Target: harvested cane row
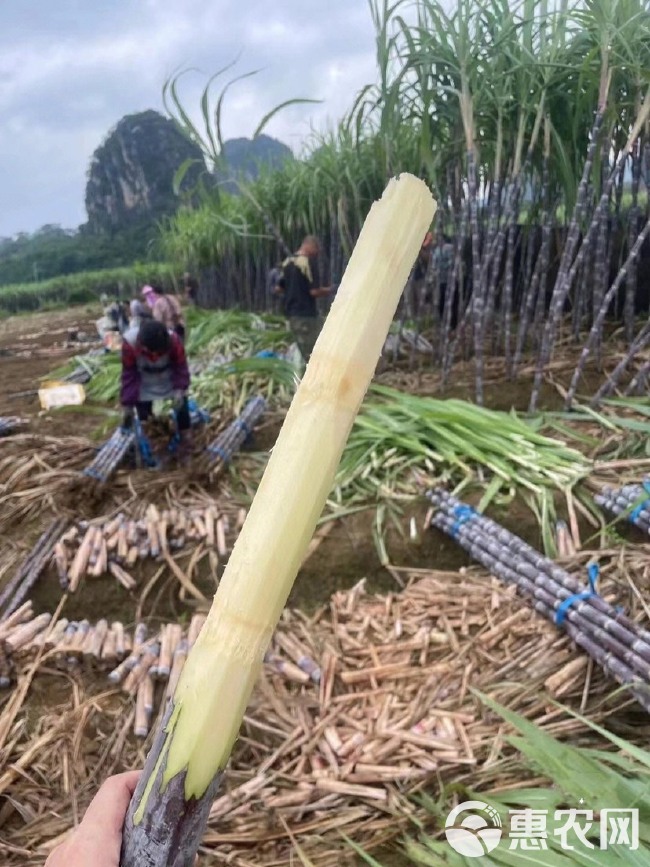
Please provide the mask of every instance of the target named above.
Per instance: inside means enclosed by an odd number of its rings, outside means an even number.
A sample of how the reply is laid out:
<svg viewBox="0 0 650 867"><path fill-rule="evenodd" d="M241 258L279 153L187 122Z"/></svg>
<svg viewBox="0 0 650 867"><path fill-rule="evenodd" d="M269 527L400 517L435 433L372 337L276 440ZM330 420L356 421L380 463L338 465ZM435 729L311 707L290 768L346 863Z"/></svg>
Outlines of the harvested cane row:
<svg viewBox="0 0 650 867"><path fill-rule="evenodd" d="M362 582L352 590L338 593L313 618L299 611L286 611L277 630L245 719L221 796L212 807L210 823L203 842L201 864L286 865L296 863L294 840L317 865L339 865L351 852L342 846L341 832L371 850L407 832L411 818L425 818L412 796L421 788L453 781L477 787L484 780L521 784L515 769L509 773L498 760L501 747L500 722L490 717L470 689L476 687L554 733L566 736L587 730L583 723L550 706L544 685L566 702L579 702L586 674L568 639L516 600L513 590L486 576L428 573L417 577L400 595L368 596ZM120 768L141 767L140 738L132 738L136 717L145 729L171 689L187 644L201 622L196 617L186 633L173 623L147 637L140 625L132 636L118 624L77 625L73 636L71 624L53 626L64 646L56 649L51 636L16 651L16 664L23 672L36 665L32 655L41 650L43 676L65 684L73 676L76 697L37 721L35 732L22 727L9 746L5 773L0 776L0 795L10 787L22 810L3 826L7 865L42 865L44 857L69 829L73 816L95 792L97 780ZM586 715L602 720L607 711L592 712L608 688L604 678L593 677ZM84 698L83 682L95 684L93 697ZM125 655L121 667L112 663L118 646ZM121 680L116 689L107 689L107 679Z"/></svg>
<svg viewBox="0 0 650 867"><path fill-rule="evenodd" d="M635 484L625 485L619 488L608 486L603 487L601 493L594 496L594 501L609 513L617 517L624 516L629 522L633 524L646 534L650 534L650 479L646 479L642 484Z"/></svg>
<svg viewBox="0 0 650 867"><path fill-rule="evenodd" d="M131 634L120 621L108 622L105 618L92 625L88 620L70 621L64 617L52 624L51 614L45 613L35 616L31 603L27 602L0 624L0 687L7 688L11 685L16 669L42 651L47 654L48 663L70 672L82 665L86 673L93 669L107 677L110 684L119 685L126 694L137 698L134 733L138 737L146 737L149 731L156 681L166 681L166 688L157 698L161 702L172 694L189 650L194 643L205 620L205 615L194 615L186 633L179 624L168 624L150 638L146 624L140 622Z"/></svg>
<svg viewBox="0 0 650 867"><path fill-rule="evenodd" d="M131 635L122 622L103 619L92 625L87 619L72 622L62 617L51 627L51 614L45 613L35 616L31 603L27 602L0 624L0 687L7 688L11 685L14 671L21 662L32 658L42 649L48 653L48 662L66 670L76 669L82 662L86 670L92 667L98 672L107 673L108 681L136 700L133 734L142 739L149 734L154 704L163 705L174 691L189 651L195 642L206 619L205 615L194 614L187 630L177 623L166 624L150 637L146 623L139 623ZM296 664L271 651L266 654L265 663L290 681L303 684L320 681L320 667L300 651L299 646L287 636L279 636L279 647L297 657ZM156 683L164 683L164 689L156 690Z"/></svg>
<svg viewBox="0 0 650 867"><path fill-rule="evenodd" d="M193 509L174 508L160 510L150 503L141 519L130 518L121 512L111 519L89 522L79 522L61 535L53 549L54 560L61 587L71 593L76 592L83 577L98 578L108 573L128 590L133 590L138 583L130 571L141 561L148 559L169 560L172 552L180 550L187 544L202 541L210 548L214 548L221 559L227 558L230 549L227 538L231 531L238 532L245 517L245 510L239 510L234 528L229 514L213 505Z"/></svg>
<svg viewBox="0 0 650 867"><path fill-rule="evenodd" d="M610 676L619 683L630 688L633 695L646 711L650 711L650 632L640 627L627 616L603 599L595 590L595 577L590 575L589 588L505 529L441 489L429 493L435 511L430 524L450 535L471 557L507 583L515 584L522 595L531 599L536 610L558 626L563 626L572 639Z"/></svg>

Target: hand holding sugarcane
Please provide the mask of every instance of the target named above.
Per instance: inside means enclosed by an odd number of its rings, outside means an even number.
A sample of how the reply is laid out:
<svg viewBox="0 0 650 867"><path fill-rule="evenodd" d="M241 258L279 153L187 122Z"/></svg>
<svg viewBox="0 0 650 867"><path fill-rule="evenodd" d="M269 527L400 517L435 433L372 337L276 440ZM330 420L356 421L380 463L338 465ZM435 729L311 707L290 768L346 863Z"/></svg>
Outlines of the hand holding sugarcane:
<svg viewBox="0 0 650 867"><path fill-rule="evenodd" d="M113 776L106 780L89 806L82 821L67 841L56 848L47 859L44 867L119 867L120 850L122 842L122 826L130 800L141 772L136 771Z"/></svg>

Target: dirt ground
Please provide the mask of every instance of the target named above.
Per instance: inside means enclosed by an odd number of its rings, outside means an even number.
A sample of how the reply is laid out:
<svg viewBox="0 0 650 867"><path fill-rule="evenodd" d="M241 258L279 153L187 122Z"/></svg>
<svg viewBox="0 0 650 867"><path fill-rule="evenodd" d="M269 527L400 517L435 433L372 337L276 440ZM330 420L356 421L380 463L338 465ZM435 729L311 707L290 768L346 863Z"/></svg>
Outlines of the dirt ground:
<svg viewBox="0 0 650 867"><path fill-rule="evenodd" d="M67 359L87 351L93 344L85 340L96 336L94 321L100 313L96 308L81 307L68 310L0 320L0 410L0 415L18 415L28 420L28 431L52 436L77 435L93 436L102 418L87 412L41 411L35 391L40 381ZM374 509L336 520L300 573L290 597L290 604L311 610L328 600L332 592L351 586L362 578L367 579L369 589L381 592L400 589L395 577L382 565L373 536ZM466 555L445 535L436 531L422 532L427 503L420 501L405 505L395 522L388 524L385 536L387 553L392 566L455 570L469 564ZM494 381L498 374L487 364L486 405L500 409L525 409L530 391L530 379L514 383ZM108 616L130 620L133 616L133 596L112 582L97 581L92 586L92 607ZM536 546L541 543L537 523L528 509L514 505L505 514L494 516ZM439 381L431 374L391 372L379 377L380 381L427 393L440 394ZM146 614L155 617L179 616L179 610L171 587L153 593ZM59 583L51 579L41 581L34 590L34 604L39 611L52 611L60 597ZM256 435L251 448L264 452L271 449L283 420L277 415L265 420ZM446 393L452 397L470 398L473 386L472 369L455 371L454 386ZM82 617L88 614L90 588L68 602L67 617ZM554 408L560 405L560 394L547 383L543 393L544 405ZM201 589L211 595L215 588L213 576L206 574L197 578ZM24 540L25 530L16 527L17 544ZM141 581L147 581L156 569L145 569ZM418 532L414 540L409 537L413 518ZM85 515L89 513L90 503L83 503ZM101 513L101 506L91 512Z"/></svg>
<svg viewBox="0 0 650 867"><path fill-rule="evenodd" d="M405 503L393 522L388 521L385 537L386 551L392 570L382 565L373 534L375 509L355 513L323 526L323 538L301 569L288 603L309 613L328 603L333 591L349 588L365 577L368 591L387 592L400 590L401 567L456 571L470 564L466 554L443 533L423 529L428 503L422 500ZM0 320L0 415L17 415L27 419L27 432L37 435L92 437L102 419L96 413L42 412L35 393L40 381L70 357L86 352L91 344L70 338L75 332L94 336L98 309L80 308L66 311ZM106 577L83 582L77 594L68 596L62 615L71 620L103 617L130 625L142 617L153 623L172 619L186 623L200 604L179 602L177 580L157 562L138 564L138 587L132 593ZM487 362L486 405L499 410L526 409L530 393L530 371L517 383L504 383L501 365ZM56 705L66 702L70 685L59 677L36 677L24 706L29 729ZM540 531L532 512L517 500L502 509L490 510L494 518L540 549ZM0 542L0 553L13 552L18 565L42 530L34 520L31 524L17 522ZM380 375L380 381L424 394L440 395L440 383L436 374L398 371ZM63 594L53 570L46 571L31 593L36 613L54 611ZM571 363L564 361L543 387L541 404L548 409L561 408L561 385L571 373ZM267 415L247 450L265 453L272 449L283 418L278 414ZM247 494L235 473L204 490L213 497L232 496L237 504L248 505ZM207 557L196 569L193 581L208 599L214 594L224 563L215 570ZM110 498L114 493L94 502L79 491L61 505L75 506L87 518L110 511ZM454 385L445 394L455 397L472 398L473 376L471 364L454 369ZM410 862L393 849L381 853L380 862L398 867ZM253 478L260 462L246 453L238 461L239 470L250 465ZM49 520L57 511L57 502L44 504L42 522ZM589 369L585 382L589 386L602 380L602 373ZM149 502L153 495L142 482L142 471L134 482ZM177 560L182 570L186 569L192 551ZM145 602L142 598L142 588L153 582ZM0 439L0 461L7 442ZM103 680L96 683L97 690L106 689Z"/></svg>
<svg viewBox="0 0 650 867"><path fill-rule="evenodd" d="M100 314L99 308L78 307L67 310L33 314L28 316L15 316L0 320L0 416L17 416L29 420L28 430L52 436L90 433L97 425L97 418L83 413L45 412L41 410L36 392L42 382L57 368L76 355L80 355L99 345L95 323Z"/></svg>

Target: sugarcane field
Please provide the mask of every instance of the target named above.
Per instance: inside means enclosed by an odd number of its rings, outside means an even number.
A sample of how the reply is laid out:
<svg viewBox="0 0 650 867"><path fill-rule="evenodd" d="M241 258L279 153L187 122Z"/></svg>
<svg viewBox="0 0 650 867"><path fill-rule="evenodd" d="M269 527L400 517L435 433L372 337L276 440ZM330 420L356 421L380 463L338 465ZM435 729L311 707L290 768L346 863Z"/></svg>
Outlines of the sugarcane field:
<svg viewBox="0 0 650 867"><path fill-rule="evenodd" d="M124 262L45 273L30 259L34 280L13 278L27 236L0 240L0 867L209 867L504 865L650 865L650 7L639 0L449 0L371 0L353 13L367 27L375 80L356 91L333 75L329 86L345 90L345 112L285 158L236 170L227 162L246 139L223 140L222 121L259 104L249 93L239 108L235 94L256 75L237 59L210 77L189 66L158 82L171 144L154 148L155 161L172 160L166 184L174 209L151 217L145 248ZM115 183L97 180L100 162L118 160L107 143L93 155L86 188L87 227L55 243L106 251L141 231L92 228L94 194L127 200L155 201L144 171ZM249 140L271 148L265 127L299 136L318 101L299 92L279 97ZM130 172L138 157L120 121L115 132ZM137 117L152 141L154 119ZM286 30L270 22L266 39Z"/></svg>

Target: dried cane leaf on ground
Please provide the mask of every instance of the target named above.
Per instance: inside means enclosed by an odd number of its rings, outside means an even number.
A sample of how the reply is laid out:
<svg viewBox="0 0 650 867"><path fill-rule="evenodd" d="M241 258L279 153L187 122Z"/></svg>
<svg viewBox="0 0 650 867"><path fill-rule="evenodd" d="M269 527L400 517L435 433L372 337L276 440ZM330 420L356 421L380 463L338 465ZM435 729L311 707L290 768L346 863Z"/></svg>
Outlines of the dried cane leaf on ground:
<svg viewBox="0 0 650 867"><path fill-rule="evenodd" d="M648 734L648 721L624 695L609 699L613 685L599 672L584 666L570 642L486 573L471 569L467 574L416 572L404 594L366 595L362 585L337 595L311 619L299 611L286 611L273 646L274 654L291 661L287 648L311 657L322 670L321 683L297 684L267 665L243 726L223 797L215 803L202 852L238 864L291 864L295 858L292 837L316 864L333 864L345 857L340 832L372 852L410 829L412 817L427 823L427 811L409 797L422 790L434 794L449 781L476 789L522 783L521 771L506 743L504 723L471 693L474 687L557 736L586 745L603 744L587 725L552 704L552 696L640 744ZM9 697L0 720L0 743L7 751L0 793L10 791L15 805L5 808L2 836L7 864L42 864L43 857L82 811L100 779L113 770L141 765L142 748L131 740L134 701L107 687L98 671L60 670L46 660L38 664L29 703ZM644 582L643 562L638 556L625 563L634 581ZM627 601L617 583L619 572L606 572L606 590ZM27 660L17 691L30 683ZM631 611L638 617L643 607L631 593ZM36 714L38 695L43 697L43 711Z"/></svg>

